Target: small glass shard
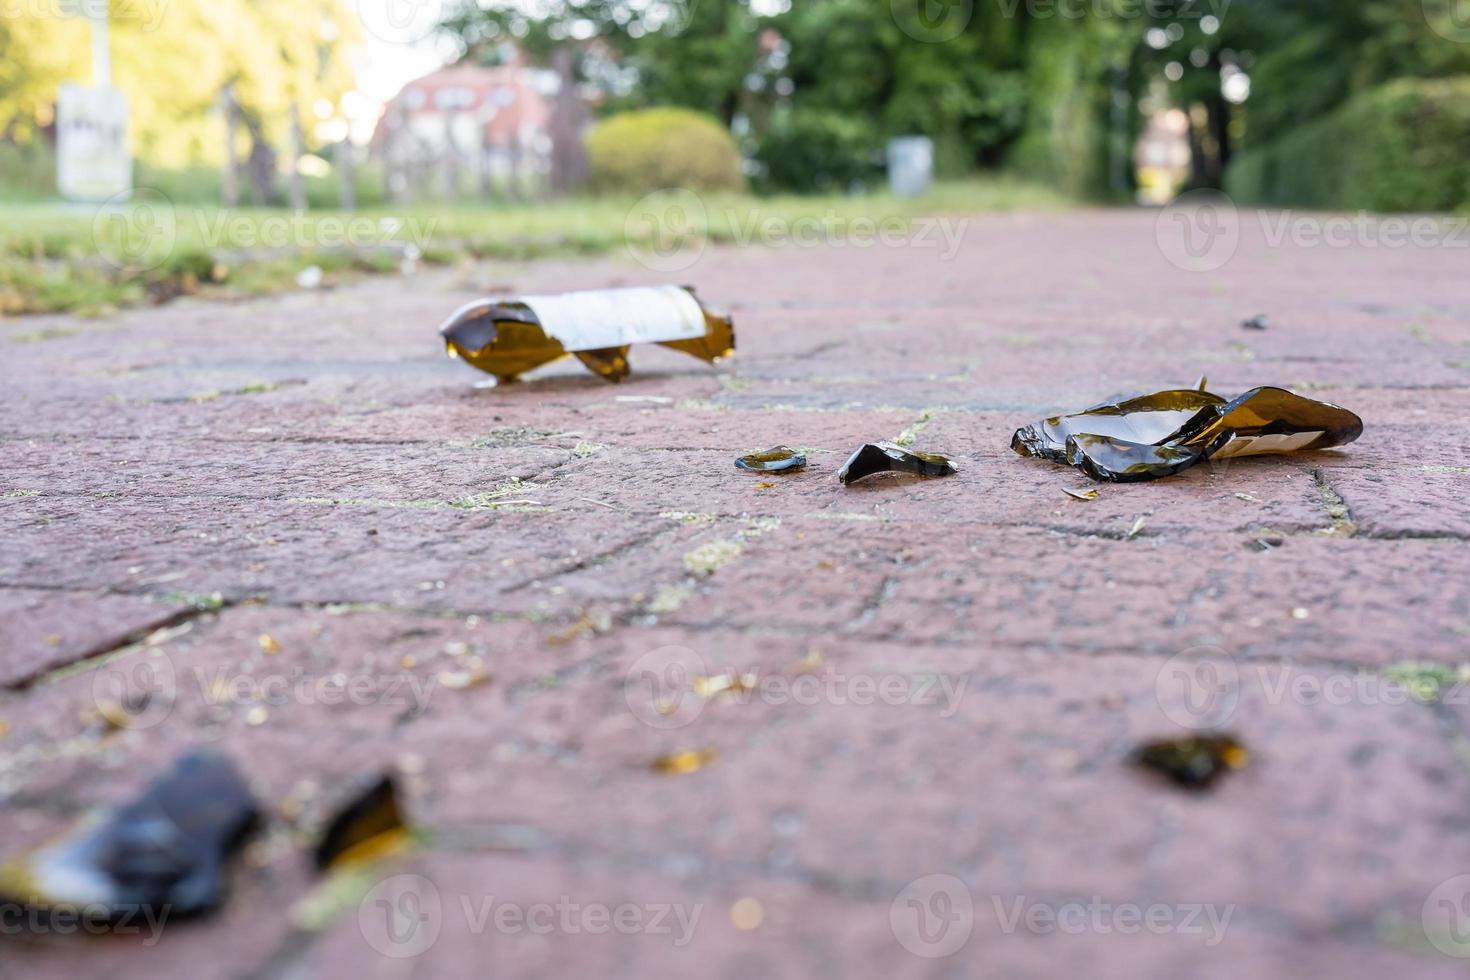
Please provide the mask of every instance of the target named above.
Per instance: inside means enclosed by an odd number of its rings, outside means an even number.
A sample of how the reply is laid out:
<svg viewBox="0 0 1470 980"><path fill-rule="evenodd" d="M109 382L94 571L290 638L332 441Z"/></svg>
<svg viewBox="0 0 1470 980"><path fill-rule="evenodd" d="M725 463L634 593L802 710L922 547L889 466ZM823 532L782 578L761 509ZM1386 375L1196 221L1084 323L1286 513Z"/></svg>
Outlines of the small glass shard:
<svg viewBox="0 0 1470 980"><path fill-rule="evenodd" d="M459 358L503 382L512 381L528 371L571 354L603 379L617 383L629 376L628 352L634 343L657 343L712 363L733 353L735 342L732 318L703 305L689 288L661 287L586 291L554 295L483 299L466 305L453 314L440 330L450 356Z"/></svg>
<svg viewBox="0 0 1470 980"><path fill-rule="evenodd" d="M806 456L786 446L780 446L760 452L748 454L737 459L735 463L736 467L744 470L758 472L776 472L793 470L805 467L807 463Z"/></svg>
<svg viewBox="0 0 1470 980"><path fill-rule="evenodd" d="M1269 318L1264 314L1260 314L1242 321L1241 326L1246 329L1262 331L1267 330L1269 326Z"/></svg>
<svg viewBox="0 0 1470 980"><path fill-rule="evenodd" d="M111 917L134 916L144 909L178 918L202 914L219 907L225 895L225 868L259 818L259 812L242 778L226 758L212 753L198 752L183 756L170 771L156 780L135 800L0 868L0 894L43 912L71 911L83 907L104 909Z"/></svg>
<svg viewBox="0 0 1470 980"><path fill-rule="evenodd" d="M1071 465L1098 481L1135 482L1173 475L1205 459L1326 449L1354 441L1362 432L1362 420L1350 411L1275 387L1259 387L1228 401L1203 389L1171 390L1100 404L1077 414L1053 417L1015 431L1011 448L1019 454Z"/></svg>
<svg viewBox="0 0 1470 980"><path fill-rule="evenodd" d="M1249 762L1249 753L1232 735L1218 734L1172 739L1164 739L1146 743L1135 750L1131 757L1133 764L1156 771L1181 787L1192 790L1203 790L1208 788L1225 772L1244 768Z"/></svg>
<svg viewBox="0 0 1470 980"><path fill-rule="evenodd" d="M699 750L687 750L659 757L651 763L651 768L656 772L671 775L681 775L694 773L715 761L717 754L714 749L703 749Z"/></svg>
<svg viewBox="0 0 1470 980"><path fill-rule="evenodd" d="M409 833L398 800L396 786L391 776L382 776L355 794L336 814L327 825L315 850L315 864L320 871L348 863L376 860L401 849L407 841Z"/></svg>
<svg viewBox="0 0 1470 980"><path fill-rule="evenodd" d="M859 448L847 461L837 475L840 482L846 485L873 475L886 472L904 472L926 477L936 477L952 475L958 472L957 466L949 457L939 454L916 452L888 442L866 444Z"/></svg>
<svg viewBox="0 0 1470 980"><path fill-rule="evenodd" d="M1063 488L1063 492L1072 498L1083 501L1089 501L1097 499L1100 493L1096 489L1080 490L1075 490L1068 488Z"/></svg>

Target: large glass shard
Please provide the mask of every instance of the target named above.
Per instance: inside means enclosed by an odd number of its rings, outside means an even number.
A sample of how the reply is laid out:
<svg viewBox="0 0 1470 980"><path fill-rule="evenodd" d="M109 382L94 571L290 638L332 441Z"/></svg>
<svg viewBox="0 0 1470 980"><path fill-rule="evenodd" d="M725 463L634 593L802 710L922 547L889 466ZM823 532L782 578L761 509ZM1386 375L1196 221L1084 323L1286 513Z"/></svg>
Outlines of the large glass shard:
<svg viewBox="0 0 1470 980"><path fill-rule="evenodd" d="M459 309L440 329L449 353L505 382L571 353L602 378L616 383L629 376L628 353L634 343L657 343L712 363L733 353L735 341L732 318L703 305L689 288L660 287L586 291L556 295L482 299Z"/></svg>
<svg viewBox="0 0 1470 980"><path fill-rule="evenodd" d="M243 780L226 758L201 751L181 757L173 769L150 785L136 800L54 842L45 845L0 869L0 893L29 907L45 911L101 910L118 920L146 911L177 918L214 910L224 898L225 867L259 817L257 808Z"/></svg>
<svg viewBox="0 0 1470 980"><path fill-rule="evenodd" d="M780 446L760 452L748 454L736 460L735 464L737 468L757 472L777 472L797 469L807 466L807 456L785 446Z"/></svg>
<svg viewBox="0 0 1470 980"><path fill-rule="evenodd" d="M1224 772L1244 768L1249 762L1249 752L1232 736L1225 733L1173 739L1164 739L1146 743L1135 750L1131 758L1134 764L1153 770L1184 788L1194 790L1208 789Z"/></svg>
<svg viewBox="0 0 1470 980"><path fill-rule="evenodd" d="M1071 465L1098 481L1130 482L1150 480L1177 473L1205 459L1318 450L1353 442L1362 432L1362 419L1345 409L1273 387L1259 387L1230 400L1200 389L1171 390L1101 404L1076 414L1055 417L1018 429L1011 444L1017 453Z"/></svg>
<svg viewBox="0 0 1470 980"><path fill-rule="evenodd" d="M314 855L318 869L324 870L346 863L374 860L400 850L407 842L409 833L398 800L396 786L391 776L383 776L359 791L341 808L325 828Z"/></svg>
<svg viewBox="0 0 1470 980"><path fill-rule="evenodd" d="M875 474L887 472L904 472L926 477L953 476L959 469L949 457L939 454L916 452L888 442L863 445L849 458L838 474L839 481L846 485Z"/></svg>

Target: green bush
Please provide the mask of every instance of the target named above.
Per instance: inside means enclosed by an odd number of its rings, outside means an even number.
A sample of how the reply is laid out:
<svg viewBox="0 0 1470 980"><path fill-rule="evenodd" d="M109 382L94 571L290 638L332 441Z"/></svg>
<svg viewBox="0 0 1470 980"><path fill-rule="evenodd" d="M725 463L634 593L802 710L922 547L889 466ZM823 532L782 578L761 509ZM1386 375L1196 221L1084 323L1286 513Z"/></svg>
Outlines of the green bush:
<svg viewBox="0 0 1470 980"><path fill-rule="evenodd" d="M644 193L665 188L716 191L743 191L745 182L739 149L733 137L716 119L694 111L675 108L660 108L623 113L608 117L594 128L585 141L593 189Z"/></svg>
<svg viewBox="0 0 1470 980"><path fill-rule="evenodd" d="M1362 209L1380 211L1445 211L1470 206L1470 77L1435 80L1400 80L1359 95L1335 112L1266 145L1247 148L1233 160L1226 174L1226 191L1242 203L1334 209Z"/></svg>
<svg viewBox="0 0 1470 980"><path fill-rule="evenodd" d="M771 189L801 193L849 192L881 179L884 169L882 159L883 143L875 130L864 121L842 114L810 110L796 110L776 115L759 145L756 156L762 172L762 182Z"/></svg>

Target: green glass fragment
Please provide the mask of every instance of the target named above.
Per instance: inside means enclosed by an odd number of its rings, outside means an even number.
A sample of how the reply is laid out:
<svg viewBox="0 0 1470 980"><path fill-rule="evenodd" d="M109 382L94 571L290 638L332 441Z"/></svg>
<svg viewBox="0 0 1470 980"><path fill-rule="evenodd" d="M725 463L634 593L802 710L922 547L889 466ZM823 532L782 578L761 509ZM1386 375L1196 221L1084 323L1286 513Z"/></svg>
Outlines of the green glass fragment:
<svg viewBox="0 0 1470 980"><path fill-rule="evenodd" d="M736 467L744 470L758 472L778 472L804 468L808 462L806 456L788 447L780 446L760 452L748 454L737 459L735 463Z"/></svg>
<svg viewBox="0 0 1470 980"><path fill-rule="evenodd" d="M916 452L888 442L866 444L859 448L847 461L838 474L839 481L846 485L873 475L886 472L904 472L926 477L936 477L954 475L959 469L949 457L939 454Z"/></svg>
<svg viewBox="0 0 1470 980"><path fill-rule="evenodd" d="M1244 768L1249 763L1249 754L1237 739L1227 733L1158 740L1146 743L1135 750L1130 759L1134 764L1156 772L1183 788L1194 790L1206 790L1225 772Z"/></svg>
<svg viewBox="0 0 1470 980"><path fill-rule="evenodd" d="M1313 451L1351 443L1362 434L1362 420L1350 411L1275 387L1258 387L1230 400L1200 389L1171 390L1107 402L1075 414L1049 418L1017 430L1011 443L1015 452L1073 466L1095 480L1121 482L1150 480L1178 473L1203 460L1252 455Z"/></svg>

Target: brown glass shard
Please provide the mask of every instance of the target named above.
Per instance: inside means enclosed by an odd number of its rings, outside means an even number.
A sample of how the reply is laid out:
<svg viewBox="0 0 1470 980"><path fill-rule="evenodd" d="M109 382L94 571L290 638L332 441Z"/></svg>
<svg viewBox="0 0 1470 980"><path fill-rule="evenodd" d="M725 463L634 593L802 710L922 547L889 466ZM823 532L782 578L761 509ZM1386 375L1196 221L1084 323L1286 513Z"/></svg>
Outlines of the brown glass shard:
<svg viewBox="0 0 1470 980"><path fill-rule="evenodd" d="M838 474L839 481L846 485L873 475L886 472L904 472L926 477L936 477L952 475L959 471L957 466L949 457L939 454L916 452L888 442L866 444L861 447L849 458Z"/></svg>
<svg viewBox="0 0 1470 980"><path fill-rule="evenodd" d="M0 893L43 913L68 912L81 908L104 910L115 921L144 914L186 917L214 910L224 899L226 866L258 819L258 811L246 785L228 760L210 752L187 754L136 799L101 818L0 868Z"/></svg>
<svg viewBox="0 0 1470 980"><path fill-rule="evenodd" d="M325 827L314 854L316 866L322 871L345 863L374 860L398 850L407 842L409 832L398 801L396 786L391 776L382 776L353 795Z"/></svg>
<svg viewBox="0 0 1470 980"><path fill-rule="evenodd" d="M1131 482L1150 480L1178 473L1205 459L1318 450L1353 442L1362 432L1362 420L1350 411L1275 387L1258 387L1230 400L1201 389L1172 390L1108 402L1071 415L1053 417L1015 431L1011 446L1017 453L1071 465L1098 481Z"/></svg>
<svg viewBox="0 0 1470 980"><path fill-rule="evenodd" d="M808 462L806 456L786 446L780 446L760 452L748 454L736 460L736 467L745 470L759 472L778 472L804 468Z"/></svg>
<svg viewBox="0 0 1470 980"><path fill-rule="evenodd" d="M1181 787L1192 790L1205 790L1226 772L1243 768L1249 763L1249 753L1233 736L1226 734L1214 734L1172 739L1164 739L1145 743L1134 751L1131 760L1134 764L1157 772Z"/></svg>
<svg viewBox="0 0 1470 980"><path fill-rule="evenodd" d="M611 382L622 382L629 374L628 354L632 344L657 343L712 363L734 352L735 339L732 318L705 306L689 288L663 287L588 291L546 296L481 299L456 311L440 329L449 353L506 383L535 368L572 354L593 372Z"/></svg>

